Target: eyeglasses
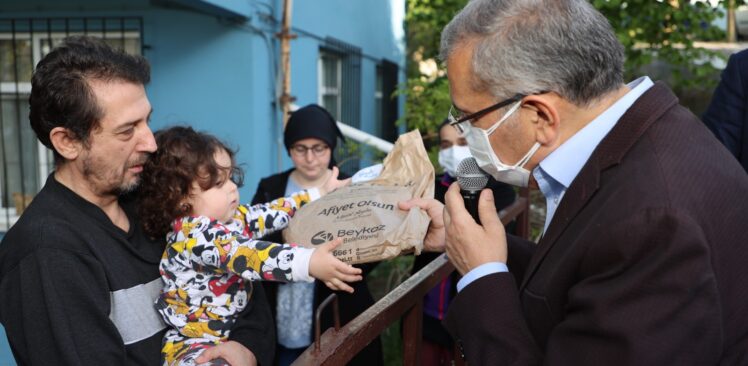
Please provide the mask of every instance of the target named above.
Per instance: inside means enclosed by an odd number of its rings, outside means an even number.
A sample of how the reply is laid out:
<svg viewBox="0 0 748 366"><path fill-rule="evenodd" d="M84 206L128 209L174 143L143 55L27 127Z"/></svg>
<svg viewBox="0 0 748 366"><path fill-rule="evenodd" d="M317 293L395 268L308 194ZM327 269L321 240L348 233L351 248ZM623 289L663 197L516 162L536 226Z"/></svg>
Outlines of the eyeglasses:
<svg viewBox="0 0 748 366"><path fill-rule="evenodd" d="M473 113L467 115L452 104L448 116L449 124L457 129L462 134L466 129L465 123L469 124L478 119L491 112L511 104L520 100L527 95L519 93L510 98Z"/></svg>
<svg viewBox="0 0 748 366"><path fill-rule="evenodd" d="M329 149L329 146L325 144L316 144L310 147L300 144L296 144L298 145L293 145L290 149L292 153L298 156L306 156L308 151L312 151L314 156L320 156Z"/></svg>

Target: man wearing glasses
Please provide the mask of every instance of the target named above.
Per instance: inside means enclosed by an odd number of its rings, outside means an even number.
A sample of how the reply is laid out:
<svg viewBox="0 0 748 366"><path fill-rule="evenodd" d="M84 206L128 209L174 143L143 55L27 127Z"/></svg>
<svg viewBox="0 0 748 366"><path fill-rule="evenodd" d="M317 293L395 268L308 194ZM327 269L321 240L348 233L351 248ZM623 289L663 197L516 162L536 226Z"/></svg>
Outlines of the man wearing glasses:
<svg viewBox="0 0 748 366"><path fill-rule="evenodd" d="M482 227L466 212L457 186L453 185L446 195L446 210L434 201L413 200L400 205L405 209L416 205L428 211L433 221L424 242L429 249L444 249L463 277L445 323L471 365L744 365L748 363L748 277L743 263L748 255L748 232L743 228L748 212L748 176L689 111L678 105L677 99L665 85L645 77L623 84L623 49L605 18L585 0L472 0L442 32L441 57L446 62L453 105L449 119L464 136L479 165L497 180L520 186L536 185L545 197L548 209L542 237L537 245L505 234L495 211L490 190L482 192L479 208Z"/></svg>

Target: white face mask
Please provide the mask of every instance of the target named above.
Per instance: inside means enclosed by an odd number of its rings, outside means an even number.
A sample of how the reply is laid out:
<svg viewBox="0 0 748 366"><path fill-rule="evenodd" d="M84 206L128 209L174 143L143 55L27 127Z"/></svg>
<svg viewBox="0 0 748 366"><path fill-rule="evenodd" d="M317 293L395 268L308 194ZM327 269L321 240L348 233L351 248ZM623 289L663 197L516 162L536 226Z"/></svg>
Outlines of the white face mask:
<svg viewBox="0 0 748 366"><path fill-rule="evenodd" d="M471 153L478 163L479 167L498 181L517 186L524 187L528 186L530 173L524 166L537 150L540 146L540 143L535 143L528 153L515 164L511 165L504 164L496 155L490 143L489 136L521 106L521 101L519 101L497 122L492 126L486 130L472 126L470 122L464 123L460 126L463 128L463 135L467 141Z"/></svg>
<svg viewBox="0 0 748 366"><path fill-rule="evenodd" d="M470 148L468 146L464 146L452 145L454 146L444 149L440 150L438 156L438 161L443 170L447 172L451 177L456 177L456 171L457 167L462 160L471 156L470 152Z"/></svg>

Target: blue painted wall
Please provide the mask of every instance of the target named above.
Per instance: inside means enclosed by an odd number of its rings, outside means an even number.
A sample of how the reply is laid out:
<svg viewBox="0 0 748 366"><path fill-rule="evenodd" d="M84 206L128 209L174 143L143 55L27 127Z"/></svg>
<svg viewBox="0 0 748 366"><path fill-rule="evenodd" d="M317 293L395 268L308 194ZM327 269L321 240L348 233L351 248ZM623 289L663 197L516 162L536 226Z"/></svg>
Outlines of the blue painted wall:
<svg viewBox="0 0 748 366"><path fill-rule="evenodd" d="M152 64L152 82L147 88L154 110L152 124L155 129L179 123L188 123L199 129L210 131L239 149L238 160L247 170L245 186L241 191L244 199L250 199L260 178L290 167L290 160L282 147L280 114L274 106L276 82L275 75L279 67L279 47L273 35L278 29L278 24L265 19L264 14L272 14L276 21L281 20L282 0L271 0L250 2L237 0L225 1L212 0L203 2L247 17L248 21L238 24L184 5L202 3L198 0L178 0L180 7L155 7L148 0L116 1L79 0L71 1L33 0L4 0L0 8L3 17L123 16L127 15L142 16L144 20L144 44L148 46L144 54ZM293 3L292 26L315 37L301 35L291 43L292 72L292 93L300 105L317 102L317 61L321 38L331 36L361 48L363 53L361 87L361 126L364 131L375 132L374 92L377 61L385 58L404 67L404 47L402 31L404 0L297 0Z"/></svg>
<svg viewBox="0 0 748 366"><path fill-rule="evenodd" d="M245 199L249 200L260 174L276 171L277 162L273 154L277 131L273 130L276 121L272 110L274 77L271 72L269 51L261 37L242 27L231 25L203 15L182 12L156 11L152 18L169 23L171 27L159 27L158 31L145 30L146 41L151 47L146 53L153 66L153 78L148 90L154 109L152 120L154 128L183 123L191 124L198 129L207 130L239 149L238 161L244 164L248 171L247 178L248 186L241 191Z"/></svg>
<svg viewBox="0 0 748 366"><path fill-rule="evenodd" d="M405 6L404 0L383 1L317 0L295 0L293 4L293 18L292 27L297 30L298 38L292 42L292 90L299 106L318 102L318 95L317 91L318 79L317 61L320 47L324 43L316 37L324 38L329 36L361 48L363 54L361 68L362 72L361 85L361 108L360 125L362 130L373 133L377 130L375 118L375 104L376 67L379 61L386 59L401 66L402 71L399 81L404 81L405 57L405 47L403 26ZM284 168L291 167L290 160L285 157ZM279 10L281 1L276 2ZM402 99L400 102L402 115ZM311 33L314 37L304 34Z"/></svg>
<svg viewBox="0 0 748 366"><path fill-rule="evenodd" d="M0 366L15 366L16 363L13 357L12 352L9 345L7 341L6 335L2 326L0 326Z"/></svg>
<svg viewBox="0 0 748 366"><path fill-rule="evenodd" d="M152 80L147 89L153 108L152 125L154 129L180 123L192 124L197 129L209 131L240 150L236 159L246 168L245 187L240 191L244 200L250 200L260 178L290 168L291 162L282 146L281 116L274 104L279 66L279 45L274 35L279 29L283 0L248 1L244 0L172 0L172 6L156 5L147 0L3 0L0 4L0 18L127 16L140 16L144 22L143 42L146 46L145 55L152 65ZM292 74L292 92L301 106L318 101L317 63L321 39L330 36L361 48L364 55L361 66L361 124L363 131L376 132L374 104L376 65L382 58L397 63L404 69L405 58L402 24L406 0L294 0L291 26L305 34L291 42ZM0 365L13 364L0 327ZM246 19L238 23L219 16L233 13ZM214 13L206 13L205 8L224 8ZM268 20L267 15L271 15L276 21Z"/></svg>

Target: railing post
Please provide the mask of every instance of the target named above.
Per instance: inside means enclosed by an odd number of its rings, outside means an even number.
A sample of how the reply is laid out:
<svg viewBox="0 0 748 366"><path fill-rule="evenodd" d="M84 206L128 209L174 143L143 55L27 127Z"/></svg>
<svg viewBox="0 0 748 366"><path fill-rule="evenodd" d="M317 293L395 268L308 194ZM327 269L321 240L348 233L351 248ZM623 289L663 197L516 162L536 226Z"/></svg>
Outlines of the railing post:
<svg viewBox="0 0 748 366"><path fill-rule="evenodd" d="M333 308L334 330L339 331L341 325L340 321L338 299L337 295L334 293L328 296L318 307L315 313L315 337L314 346L315 352L320 352L321 346L321 314L326 307L332 302Z"/></svg>
<svg viewBox="0 0 748 366"><path fill-rule="evenodd" d="M403 366L421 366L421 360L422 326L422 320L423 298L421 297L411 308L406 311L402 320L403 322L403 330L402 334L403 338Z"/></svg>

